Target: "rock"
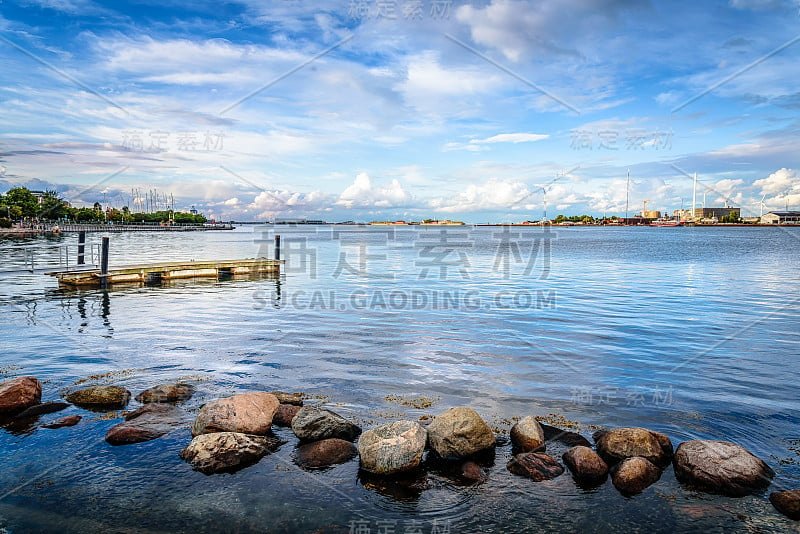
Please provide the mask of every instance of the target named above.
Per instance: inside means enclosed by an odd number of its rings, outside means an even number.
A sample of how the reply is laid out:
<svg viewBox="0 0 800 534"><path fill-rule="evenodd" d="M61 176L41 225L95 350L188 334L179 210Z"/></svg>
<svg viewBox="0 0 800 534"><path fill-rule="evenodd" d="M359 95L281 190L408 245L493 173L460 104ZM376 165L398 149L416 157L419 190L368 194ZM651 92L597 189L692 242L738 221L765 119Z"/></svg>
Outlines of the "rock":
<svg viewBox="0 0 800 534"><path fill-rule="evenodd" d="M226 472L232 472L257 463L270 449L270 440L266 437L233 432L218 432L214 433L198 435L179 453L180 457L191 465L192 469L207 474Z"/></svg>
<svg viewBox="0 0 800 534"><path fill-rule="evenodd" d="M282 427L291 427L292 421L301 407L296 405L286 404L280 404L273 418L273 424Z"/></svg>
<svg viewBox="0 0 800 534"><path fill-rule="evenodd" d="M777 510L786 516L794 520L800 520L800 490L786 490L772 493L769 497L770 501Z"/></svg>
<svg viewBox="0 0 800 534"><path fill-rule="evenodd" d="M316 441L324 439L335 438L353 441L361 432L361 428L345 419L339 415L329 410L311 407L302 407L292 419L291 428L298 438L304 441Z"/></svg>
<svg viewBox="0 0 800 534"><path fill-rule="evenodd" d="M597 453L590 448L585 446L575 446L562 455L562 459L569 469L576 480L592 483L605 481L609 471L608 466Z"/></svg>
<svg viewBox="0 0 800 534"><path fill-rule="evenodd" d="M475 462L471 461L465 461L460 468L460 477L469 483L473 484L476 483L485 482L488 478L483 468Z"/></svg>
<svg viewBox="0 0 800 534"><path fill-rule="evenodd" d="M358 450L362 469L375 474L386 475L412 470L420 465L427 440L427 432L417 422L405 420L383 425L370 429L363 433L359 439Z"/></svg>
<svg viewBox="0 0 800 534"><path fill-rule="evenodd" d="M145 406L127 415L124 422L110 428L105 437L106 441L112 445L120 445L144 442L158 438L166 434L182 423L184 411L174 406L159 404L146 404Z"/></svg>
<svg viewBox="0 0 800 534"><path fill-rule="evenodd" d="M557 441L571 447L581 446L592 447L591 443L583 436L575 432L564 430L543 423L539 423L543 430L546 441Z"/></svg>
<svg viewBox="0 0 800 534"><path fill-rule="evenodd" d="M742 496L766 488L771 482L774 472L767 464L744 448L731 442L706 440L695 440L681 443L675 454L674 463L676 478L680 481L708 492L734 496Z"/></svg>
<svg viewBox="0 0 800 534"><path fill-rule="evenodd" d="M597 441L597 452L607 464L612 465L627 458L642 457L659 467L663 467L669 464L673 453L672 445L668 437L662 434L642 428L615 428L600 435Z"/></svg>
<svg viewBox="0 0 800 534"><path fill-rule="evenodd" d="M264 435L269 432L273 417L279 405L274 395L264 392L249 392L211 401L201 408L192 427L192 436L220 432L231 432L258 435Z"/></svg>
<svg viewBox="0 0 800 534"><path fill-rule="evenodd" d="M556 459L544 453L529 452L515 455L507 464L507 468L511 473L529 478L537 482L551 479L560 475L564 472L564 468L558 463Z"/></svg>
<svg viewBox="0 0 800 534"><path fill-rule="evenodd" d="M510 435L512 444L522 452L544 452L546 448L544 432L539 422L532 417L528 416L522 419L511 428Z"/></svg>
<svg viewBox="0 0 800 534"><path fill-rule="evenodd" d="M343 463L353 458L357 453L356 447L352 442L336 438L332 438L303 444L298 447L296 453L296 463L303 468L320 468Z"/></svg>
<svg viewBox="0 0 800 534"><path fill-rule="evenodd" d="M495 445L495 438L490 428L482 418L473 409L466 407L455 407L449 409L437 416L433 422L428 427L428 443L433 450L443 458L464 458Z"/></svg>
<svg viewBox="0 0 800 534"><path fill-rule="evenodd" d="M187 400L193 396L195 392L195 387L189 384L179 382L177 383L170 383L160 384L145 390L134 398L141 403L170 403Z"/></svg>
<svg viewBox="0 0 800 534"><path fill-rule="evenodd" d="M41 399L42 388L40 382L34 377L27 376L13 379L0 383L0 413L6 413L18 411L30 407L39 403Z"/></svg>
<svg viewBox="0 0 800 534"><path fill-rule="evenodd" d="M67 395L66 400L71 403L87 409L99 410L122 409L128 404L131 395L129 391L123 387L119 386L93 386L77 390Z"/></svg>
<svg viewBox="0 0 800 534"><path fill-rule="evenodd" d="M274 395L278 400L282 404L286 404L303 407L303 393L288 393L280 391L271 391L270 393Z"/></svg>
<svg viewBox="0 0 800 534"><path fill-rule="evenodd" d="M63 410L70 406L70 404L61 402L47 402L41 404L35 405L28 408L16 415L16 418L22 419L36 417L46 414L53 413Z"/></svg>
<svg viewBox="0 0 800 534"><path fill-rule="evenodd" d="M648 460L641 457L627 458L616 465L612 471L612 483L623 495L634 495L640 493L646 488L658 481L661 475L661 470Z"/></svg>
<svg viewBox="0 0 800 534"><path fill-rule="evenodd" d="M70 415L72 416L67 416L42 425L41 424L42 428L54 429L58 428L67 427L73 426L79 423L82 419L82 417L78 415Z"/></svg>

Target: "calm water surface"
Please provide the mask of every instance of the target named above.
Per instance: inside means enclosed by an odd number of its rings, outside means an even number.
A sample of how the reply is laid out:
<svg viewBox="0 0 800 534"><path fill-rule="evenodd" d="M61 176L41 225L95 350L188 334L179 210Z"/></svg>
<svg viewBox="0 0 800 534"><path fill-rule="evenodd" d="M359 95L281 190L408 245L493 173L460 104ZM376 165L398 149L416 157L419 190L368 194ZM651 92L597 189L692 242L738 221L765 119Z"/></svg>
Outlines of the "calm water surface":
<svg viewBox="0 0 800 534"><path fill-rule="evenodd" d="M537 228L280 228L287 271L278 279L211 281L76 292L60 291L51 277L22 274L0 276L0 367L4 377L34 375L44 381L44 400L57 400L59 392L92 375L104 375L86 383L119 383L134 392L177 377L197 381L198 394L185 405L193 413L207 400L247 390L303 391L366 427L385 421L436 414L455 405L470 405L497 429L501 440L494 457L485 460L489 481L467 487L434 468L399 486L359 477L357 460L322 471L303 471L292 462L296 439L287 430L276 430L287 443L254 466L232 475L205 476L192 471L176 454L191 439L188 427L144 444L111 448L102 437L117 420L75 409L42 417L42 422L76 412L86 417L72 429L0 431L0 524L10 532L574 532L798 532L798 526L775 512L764 493L736 500L683 490L669 467L659 482L637 497L623 498L610 483L590 490L578 487L568 473L543 484L513 476L504 467L512 455L506 437L512 416L539 415L575 422L586 437L598 426L643 426L668 434L675 444L694 438L726 439L744 445L777 470L772 489L800 488L800 396L797 392L800 345L800 228L555 228L547 234ZM111 234L112 265L169 260L242 258L272 251L273 228L245 226L231 232ZM76 235L0 242L4 270L24 263L23 245L35 247L38 261L57 261L59 244L76 243ZM406 405L421 397L434 403L425 409ZM557 458L564 451L556 444L547 450Z"/></svg>

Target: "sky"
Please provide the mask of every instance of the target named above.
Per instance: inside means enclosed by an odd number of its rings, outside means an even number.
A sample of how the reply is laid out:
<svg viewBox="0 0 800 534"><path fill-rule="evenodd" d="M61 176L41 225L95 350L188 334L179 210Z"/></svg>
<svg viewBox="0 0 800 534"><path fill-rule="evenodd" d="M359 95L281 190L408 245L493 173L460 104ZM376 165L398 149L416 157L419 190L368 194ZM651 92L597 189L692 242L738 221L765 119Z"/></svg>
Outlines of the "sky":
<svg viewBox="0 0 800 534"><path fill-rule="evenodd" d="M56 190L74 205L139 206L147 190L174 197L176 210L195 208L217 220L260 221L278 217L346 221L455 219L473 223L535 220L560 214L633 215L643 208L671 211L692 206L693 173L699 174L697 206L741 206L743 215L800 207L800 0L651 1L639 0L480 1L418 0L297 0L185 1L1 0L0 9L0 192L15 186Z"/></svg>

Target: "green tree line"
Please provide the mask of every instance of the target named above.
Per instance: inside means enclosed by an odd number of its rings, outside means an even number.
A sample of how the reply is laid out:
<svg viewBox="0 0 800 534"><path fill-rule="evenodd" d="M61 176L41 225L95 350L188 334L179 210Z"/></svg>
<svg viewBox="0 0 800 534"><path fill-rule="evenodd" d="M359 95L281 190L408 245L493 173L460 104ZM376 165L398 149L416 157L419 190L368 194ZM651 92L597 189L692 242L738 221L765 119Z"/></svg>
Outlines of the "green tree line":
<svg viewBox="0 0 800 534"><path fill-rule="evenodd" d="M40 201L31 191L23 187L17 187L10 190L4 195L0 194L0 217L6 221L36 220L43 221L100 222L129 223L165 223L171 221L180 224L201 224L207 221L204 215L167 210L150 213L132 213L126 205L120 209L112 208L103 209L100 203L95 203L92 208L84 207L72 207L60 197L56 191L49 190L45 192Z"/></svg>

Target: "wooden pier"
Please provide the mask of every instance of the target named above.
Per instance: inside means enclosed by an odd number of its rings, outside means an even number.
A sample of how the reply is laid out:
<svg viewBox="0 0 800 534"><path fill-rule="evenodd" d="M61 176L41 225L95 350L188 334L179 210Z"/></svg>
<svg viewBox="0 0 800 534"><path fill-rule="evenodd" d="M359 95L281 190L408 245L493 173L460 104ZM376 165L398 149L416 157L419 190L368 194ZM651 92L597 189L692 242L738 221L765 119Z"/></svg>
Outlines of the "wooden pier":
<svg viewBox="0 0 800 534"><path fill-rule="evenodd" d="M166 262L108 268L106 274L101 274L102 268L76 270L70 269L48 272L44 274L57 277L60 286L71 288L99 287L116 284L153 284L176 279L205 278L223 278L239 275L262 274L278 274L283 261L264 258L250 258L252 259L204 261Z"/></svg>

